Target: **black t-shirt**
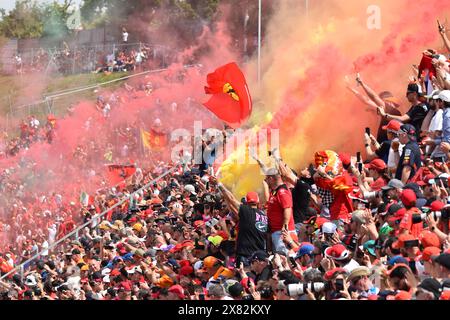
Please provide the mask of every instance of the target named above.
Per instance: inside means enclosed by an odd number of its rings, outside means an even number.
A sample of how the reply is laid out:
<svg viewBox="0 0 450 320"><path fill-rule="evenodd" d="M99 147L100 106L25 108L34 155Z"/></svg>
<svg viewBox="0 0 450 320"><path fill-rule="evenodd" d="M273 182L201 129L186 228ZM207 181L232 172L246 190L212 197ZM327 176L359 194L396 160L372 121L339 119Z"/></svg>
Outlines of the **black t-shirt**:
<svg viewBox="0 0 450 320"><path fill-rule="evenodd" d="M239 229L237 237L236 250L236 254L240 256L249 257L256 251L266 249L266 234L268 227L268 222L267 215L261 210L256 209L246 205L240 205L238 214L239 216Z"/></svg>
<svg viewBox="0 0 450 320"><path fill-rule="evenodd" d="M390 140L386 140L382 142L379 149L375 151L375 154L386 163L388 162L389 152L391 144L391 142Z"/></svg>
<svg viewBox="0 0 450 320"><path fill-rule="evenodd" d="M293 207L294 223L300 223L308 219L307 214L308 209L311 196L311 186L307 183L298 178L295 187L291 189L293 202Z"/></svg>
<svg viewBox="0 0 450 320"><path fill-rule="evenodd" d="M424 119L429 109L427 105L423 103L419 104L411 107L407 113L406 114L410 117L410 121L409 123L415 127L417 137L421 136L420 135L420 130Z"/></svg>
<svg viewBox="0 0 450 320"><path fill-rule="evenodd" d="M380 124L378 128L377 135L377 141L384 141L388 139L387 136L387 130L383 130L382 127L388 124L389 122L388 118L382 117ZM401 115L401 113L398 109L386 104L386 106L385 110L387 114L399 116Z"/></svg>
<svg viewBox="0 0 450 320"><path fill-rule="evenodd" d="M401 180L402 176L402 171L405 166L411 166L411 172L408 180L414 176L417 171L421 166L421 156L420 149L416 141L410 141L404 146L402 154L399 160L399 165L398 165L395 178Z"/></svg>

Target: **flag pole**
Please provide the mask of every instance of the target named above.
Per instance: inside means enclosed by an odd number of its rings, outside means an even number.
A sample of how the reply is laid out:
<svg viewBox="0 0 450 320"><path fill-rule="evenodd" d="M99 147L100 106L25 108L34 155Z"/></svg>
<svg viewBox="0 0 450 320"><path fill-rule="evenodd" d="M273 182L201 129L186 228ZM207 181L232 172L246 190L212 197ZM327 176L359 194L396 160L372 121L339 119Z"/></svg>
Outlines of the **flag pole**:
<svg viewBox="0 0 450 320"><path fill-rule="evenodd" d="M261 28L262 8L262 0L257 0L259 1L258 18L258 84L260 87L261 81Z"/></svg>

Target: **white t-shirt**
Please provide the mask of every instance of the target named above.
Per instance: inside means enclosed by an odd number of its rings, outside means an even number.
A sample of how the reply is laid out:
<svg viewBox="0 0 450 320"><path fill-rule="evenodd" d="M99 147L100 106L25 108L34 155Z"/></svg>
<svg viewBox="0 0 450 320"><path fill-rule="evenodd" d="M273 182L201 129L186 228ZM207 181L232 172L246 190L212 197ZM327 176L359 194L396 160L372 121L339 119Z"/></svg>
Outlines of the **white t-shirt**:
<svg viewBox="0 0 450 320"><path fill-rule="evenodd" d="M399 142L398 153L394 152L394 150L390 146L388 157L388 161L387 166L388 168L392 168L397 167L400 156L402 153L404 145L400 143ZM396 138L392 141L398 141L398 138Z"/></svg>
<svg viewBox="0 0 450 320"><path fill-rule="evenodd" d="M432 132L437 131L442 131L443 127L443 111L442 109L438 109L431 120L430 124L429 129L428 131Z"/></svg>
<svg viewBox="0 0 450 320"><path fill-rule="evenodd" d="M49 233L48 240L48 241L50 244L54 243L56 237L56 233L57 231L55 226L53 227L48 228Z"/></svg>
<svg viewBox="0 0 450 320"><path fill-rule="evenodd" d="M124 31L122 35L123 35L123 41L126 42L128 41L128 36L129 36L128 32Z"/></svg>
<svg viewBox="0 0 450 320"><path fill-rule="evenodd" d="M42 244L42 250L46 250L44 251L43 251L41 255L44 256L48 256L48 253L49 255L47 248L48 250L49 245L47 241L44 241Z"/></svg>
<svg viewBox="0 0 450 320"><path fill-rule="evenodd" d="M359 263L352 259L351 259L349 263L342 268L348 272L346 273L351 273L351 271L360 266Z"/></svg>

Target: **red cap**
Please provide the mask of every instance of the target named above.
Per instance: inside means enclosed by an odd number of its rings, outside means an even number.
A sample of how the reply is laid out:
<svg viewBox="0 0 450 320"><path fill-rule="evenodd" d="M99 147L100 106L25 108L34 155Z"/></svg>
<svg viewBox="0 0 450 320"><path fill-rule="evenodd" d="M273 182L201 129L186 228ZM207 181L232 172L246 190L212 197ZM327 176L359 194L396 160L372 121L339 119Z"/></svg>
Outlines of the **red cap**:
<svg viewBox="0 0 450 320"><path fill-rule="evenodd" d="M183 299L185 298L184 289L179 285L172 285L168 290L169 292L174 293L181 299Z"/></svg>
<svg viewBox="0 0 450 320"><path fill-rule="evenodd" d="M436 247L429 246L423 250L421 258L422 261L431 261L432 256L436 256L440 255L441 251L440 248Z"/></svg>
<svg viewBox="0 0 450 320"><path fill-rule="evenodd" d="M395 300L411 300L412 296L409 292L401 290L400 292L395 295Z"/></svg>
<svg viewBox="0 0 450 320"><path fill-rule="evenodd" d="M392 244L392 247L396 249L399 249L404 247L406 241L410 241L417 240L413 235L409 234L403 234L401 235L400 235L397 241Z"/></svg>
<svg viewBox="0 0 450 320"><path fill-rule="evenodd" d="M338 157L339 157L341 161L344 166L349 166L351 163L351 158L349 154L345 153L339 153Z"/></svg>
<svg viewBox="0 0 450 320"><path fill-rule="evenodd" d="M396 131L400 131L401 123L395 120L390 120L388 124L382 127L383 130L389 130Z"/></svg>
<svg viewBox="0 0 450 320"><path fill-rule="evenodd" d="M340 244L337 244L327 248L325 251L325 255L330 258L337 260L342 260L346 259L349 255L350 254L346 247L344 245Z"/></svg>
<svg viewBox="0 0 450 320"><path fill-rule="evenodd" d="M444 208L445 204L442 202L438 200L436 200L432 202L430 206L431 211L440 211Z"/></svg>
<svg viewBox="0 0 450 320"><path fill-rule="evenodd" d="M346 272L346 270L342 268L333 268L325 273L324 278L324 279L328 281L332 279L336 273L340 273L345 274Z"/></svg>
<svg viewBox="0 0 450 320"><path fill-rule="evenodd" d="M369 169L373 169L378 171L382 171L386 169L386 163L381 159L378 158L373 160L370 163L365 165L365 167Z"/></svg>
<svg viewBox="0 0 450 320"><path fill-rule="evenodd" d="M119 288L123 288L124 290L128 292L132 291L132 290L131 286L129 282L121 282Z"/></svg>
<svg viewBox="0 0 450 320"><path fill-rule="evenodd" d="M439 300L450 300L450 291L444 291L441 295Z"/></svg>
<svg viewBox="0 0 450 320"><path fill-rule="evenodd" d="M184 266L180 268L179 274L185 276L192 274L194 271L193 267L188 265L189 266Z"/></svg>
<svg viewBox="0 0 450 320"><path fill-rule="evenodd" d="M250 204L258 204L259 202L259 197L257 193L255 192L248 192L246 196L246 202Z"/></svg>
<svg viewBox="0 0 450 320"><path fill-rule="evenodd" d="M400 199L405 206L411 206L415 203L417 199L416 195L414 191L410 189L404 189L401 194L400 197Z"/></svg>
<svg viewBox="0 0 450 320"><path fill-rule="evenodd" d="M119 270L118 269L114 269L110 272L110 276L119 276L121 274Z"/></svg>
<svg viewBox="0 0 450 320"><path fill-rule="evenodd" d="M417 184L420 186L428 185L429 184L429 180L436 178L434 177L436 176L432 174L428 174L423 177L422 181L418 181Z"/></svg>
<svg viewBox="0 0 450 320"><path fill-rule="evenodd" d="M434 233L430 231L426 230L419 235L419 239L421 243L424 248L431 247L440 247L440 241L438 236Z"/></svg>

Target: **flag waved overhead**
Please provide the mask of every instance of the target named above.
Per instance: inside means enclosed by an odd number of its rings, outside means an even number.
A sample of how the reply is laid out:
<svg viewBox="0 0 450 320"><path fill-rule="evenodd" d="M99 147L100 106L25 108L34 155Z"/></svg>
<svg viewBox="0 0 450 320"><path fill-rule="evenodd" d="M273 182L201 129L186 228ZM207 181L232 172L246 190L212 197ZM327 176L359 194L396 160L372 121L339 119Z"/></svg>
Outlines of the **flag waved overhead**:
<svg viewBox="0 0 450 320"><path fill-rule="evenodd" d="M219 118L233 128L238 128L248 119L252 111L252 101L247 83L243 74L236 63L232 62L216 69L214 72L207 75L207 82L208 86L205 86L205 93L213 95L204 105Z"/></svg>

